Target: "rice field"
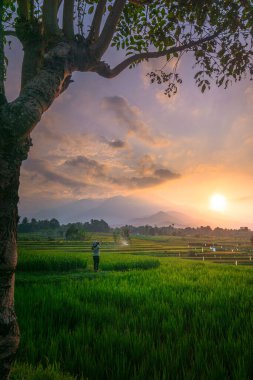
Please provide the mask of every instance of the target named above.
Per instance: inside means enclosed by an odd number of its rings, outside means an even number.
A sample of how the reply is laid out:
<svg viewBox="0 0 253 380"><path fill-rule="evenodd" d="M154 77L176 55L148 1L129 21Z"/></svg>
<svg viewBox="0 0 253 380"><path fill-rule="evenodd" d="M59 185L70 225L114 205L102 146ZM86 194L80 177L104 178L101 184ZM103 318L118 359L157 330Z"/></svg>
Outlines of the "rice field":
<svg viewBox="0 0 253 380"><path fill-rule="evenodd" d="M163 237L145 238L140 236L132 238L130 243L115 244L109 235L94 237L102 241L101 264L99 273L93 273L90 249L91 242L27 242L20 242L16 292L16 309L22 334L20 350L10 379L48 380L87 380L137 380L148 379L153 380L208 379L251 380L253 375L253 274L251 265L241 265L245 259L250 264L251 248L241 242L240 250L236 251L238 242L218 242L224 249L215 253L231 259L230 265L213 263L216 259L208 246L202 251L202 245L192 245L185 239ZM239 264L234 266L234 259L231 255L237 257ZM239 256L243 257L241 264Z"/></svg>

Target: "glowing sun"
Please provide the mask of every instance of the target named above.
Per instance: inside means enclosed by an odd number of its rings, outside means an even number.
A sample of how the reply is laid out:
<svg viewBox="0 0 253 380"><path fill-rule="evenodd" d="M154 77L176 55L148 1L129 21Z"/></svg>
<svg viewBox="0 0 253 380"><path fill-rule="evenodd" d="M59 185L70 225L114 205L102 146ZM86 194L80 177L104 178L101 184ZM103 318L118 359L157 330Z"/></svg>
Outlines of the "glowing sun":
<svg viewBox="0 0 253 380"><path fill-rule="evenodd" d="M219 194L213 194L210 199L210 208L214 211L220 212L224 212L226 208L227 204L226 198L223 195Z"/></svg>

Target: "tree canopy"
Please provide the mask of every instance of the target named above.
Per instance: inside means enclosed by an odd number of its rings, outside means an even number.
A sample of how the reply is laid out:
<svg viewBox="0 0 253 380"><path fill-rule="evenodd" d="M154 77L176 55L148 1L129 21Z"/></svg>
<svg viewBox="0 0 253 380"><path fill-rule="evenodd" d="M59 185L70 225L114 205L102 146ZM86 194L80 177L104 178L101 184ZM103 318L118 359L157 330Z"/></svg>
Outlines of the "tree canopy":
<svg viewBox="0 0 253 380"><path fill-rule="evenodd" d="M68 41L75 41L82 50L77 58L76 67L72 67L73 71L93 71L107 78L115 77L128 67L132 68L142 61L154 58L165 57L169 65L165 65L156 71L149 73L150 81L165 84L165 92L168 96L176 92L177 86L182 81L177 72L178 63L184 53L192 50L196 66L194 79L203 92L210 87L210 83L213 79L217 85L227 87L231 81L241 79L243 75L248 74L252 77L252 34L253 28L252 1L206 0L162 0L156 1L128 0L76 0L63 1L59 0L30 1L26 0L6 0L2 2L3 13L4 43L6 43L9 35L18 37L24 48L24 53L29 47L30 53L36 42L36 53L31 66L32 56L29 57L29 71L23 63L22 88L33 78L47 57L46 52L56 45L62 42L61 55L66 53L62 45ZM114 67L102 59L109 46L124 50L125 54L125 59ZM65 88L69 83L69 78L65 82ZM1 69L2 79L5 71Z"/></svg>

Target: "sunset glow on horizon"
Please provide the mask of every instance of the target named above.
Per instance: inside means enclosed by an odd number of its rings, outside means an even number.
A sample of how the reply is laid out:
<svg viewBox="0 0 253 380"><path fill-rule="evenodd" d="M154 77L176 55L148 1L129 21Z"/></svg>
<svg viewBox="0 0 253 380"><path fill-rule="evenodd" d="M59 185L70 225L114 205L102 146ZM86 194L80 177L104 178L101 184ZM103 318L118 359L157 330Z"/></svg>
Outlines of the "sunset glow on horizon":
<svg viewBox="0 0 253 380"><path fill-rule="evenodd" d="M188 56L183 59L180 66L183 79L183 83L175 97L167 98L160 86L151 86L147 80L146 73L157 68L161 62L155 61L144 63L134 70L128 70L113 80L104 79L90 73L86 74L80 73L73 75L74 83L55 102L45 114L32 134L33 144L28 160L23 163L22 170L20 192L20 212L22 216L31 216L41 209L56 206L82 199L91 199L108 198L119 195L128 196L136 196L146 200L148 204L156 204L159 210L174 210L198 217L199 223L231 227L245 225L253 228L251 213L253 205L253 171L251 163L253 156L253 134L252 130L253 110L253 89L250 81L246 80L235 84L226 90L214 86L209 92L202 94L192 81L192 58ZM13 50L7 52L9 56L8 70L13 71L7 86L8 97L13 99L18 90L19 77L16 58ZM210 202L210 197L219 192L222 197ZM18 54L22 54L21 46Z"/></svg>

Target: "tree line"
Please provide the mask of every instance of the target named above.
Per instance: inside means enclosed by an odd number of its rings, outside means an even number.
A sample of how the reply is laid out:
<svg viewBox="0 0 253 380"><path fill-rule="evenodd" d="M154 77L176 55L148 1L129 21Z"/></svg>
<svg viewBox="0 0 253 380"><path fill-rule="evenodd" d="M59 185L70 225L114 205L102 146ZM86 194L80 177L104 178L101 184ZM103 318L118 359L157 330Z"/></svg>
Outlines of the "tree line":
<svg viewBox="0 0 253 380"><path fill-rule="evenodd" d="M45 235L57 237L64 237L68 240L83 240L88 236L84 235L88 232L99 232L103 233L110 232L111 229L107 222L102 219L101 220L91 219L90 222L80 223L81 222L74 223L62 224L55 218L48 220L37 220L33 218L29 221L28 217L24 217L18 225L18 233L41 233Z"/></svg>
<svg viewBox="0 0 253 380"><path fill-rule="evenodd" d="M252 232L249 228L245 227L237 229L231 229L218 227L212 228L209 226L191 227L179 228L172 225L160 227L147 225L143 226L137 226L139 227L129 225L124 227L129 229L129 234L137 234L149 236L160 236L164 235L171 236L191 236L196 238L205 236L206 237L237 237L248 238L252 236Z"/></svg>
<svg viewBox="0 0 253 380"><path fill-rule="evenodd" d="M138 226L128 225L112 228L105 220L90 219L92 220L83 223L79 222L74 223L62 224L55 218L48 220L37 220L33 218L29 221L28 217L24 217L18 225L18 233L43 233L57 237L65 238L68 240L85 240L90 236L86 234L88 233L96 232L105 233L113 232L114 240L117 241L119 236L123 237L124 239L129 240L130 235L160 236L164 235L169 236L185 236L200 237L204 236L217 237L243 237L248 238L252 236L252 232L249 228L245 227L238 229L232 229L217 227L213 229L209 226L191 227L179 228L172 225L159 227L150 225Z"/></svg>

